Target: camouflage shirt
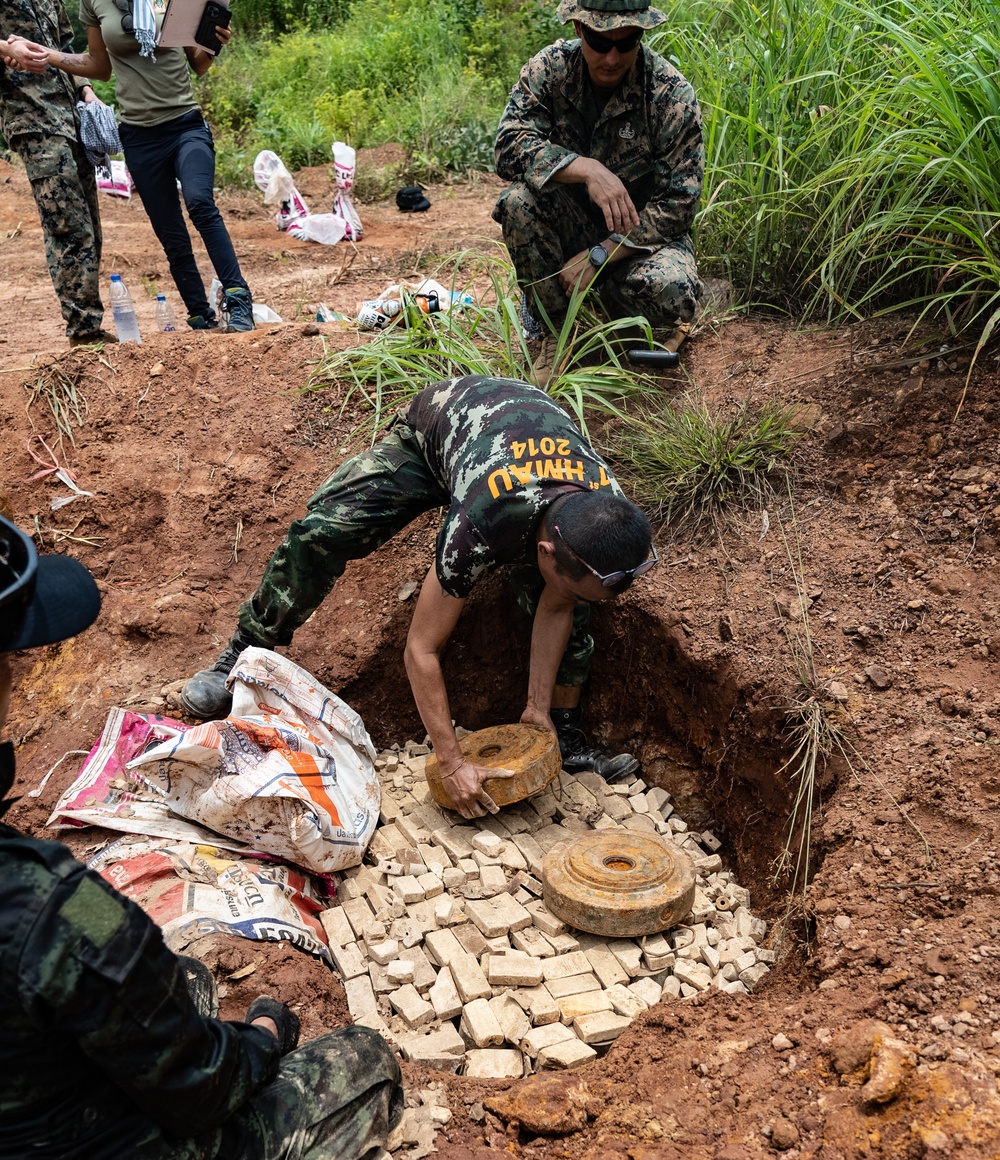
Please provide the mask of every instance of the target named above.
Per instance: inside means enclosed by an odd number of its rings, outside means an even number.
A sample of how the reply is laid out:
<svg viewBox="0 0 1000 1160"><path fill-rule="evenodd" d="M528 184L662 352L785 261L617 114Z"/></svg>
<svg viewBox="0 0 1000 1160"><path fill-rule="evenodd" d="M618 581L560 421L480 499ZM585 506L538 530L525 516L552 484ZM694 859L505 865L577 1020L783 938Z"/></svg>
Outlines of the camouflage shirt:
<svg viewBox="0 0 1000 1160"><path fill-rule="evenodd" d="M38 1157L47 1160L117 1160L131 1155L148 1160L189 1160L216 1155L221 1137L220 1124L276 1074L279 1062L278 1041L263 1029L201 1017L192 1003L178 959L165 947L158 926L137 906L119 894L96 873L86 870L61 843L31 839L0 823L0 991L4 1026L0 1049L0 1158Z"/></svg>
<svg viewBox="0 0 1000 1160"><path fill-rule="evenodd" d="M75 137L77 133L75 108L78 88L88 83L85 78L73 78L51 66L40 74L9 68L0 61L0 128L7 142L24 133ZM15 34L65 53L74 53L73 33L60 0L5 0L0 5L0 40Z"/></svg>
<svg viewBox="0 0 1000 1160"><path fill-rule="evenodd" d="M566 413L543 392L522 382L481 376L467 376L430 385L414 398L403 418L413 427L430 470L452 500L437 539L436 572L444 591L465 599L478 579L488 571L506 564L534 561L533 539L542 511L556 498L571 491L609 487L622 494L608 468L582 436Z"/></svg>
<svg viewBox="0 0 1000 1160"><path fill-rule="evenodd" d="M649 250L690 233L702 191L704 164L700 110L692 86L665 58L641 45L633 67L601 109L590 80L579 40L559 41L543 49L524 66L501 120L496 140L496 173L508 181L522 181L538 193L553 175L579 157L596 159L623 181L640 216L640 225L625 239L612 233L612 238Z"/></svg>

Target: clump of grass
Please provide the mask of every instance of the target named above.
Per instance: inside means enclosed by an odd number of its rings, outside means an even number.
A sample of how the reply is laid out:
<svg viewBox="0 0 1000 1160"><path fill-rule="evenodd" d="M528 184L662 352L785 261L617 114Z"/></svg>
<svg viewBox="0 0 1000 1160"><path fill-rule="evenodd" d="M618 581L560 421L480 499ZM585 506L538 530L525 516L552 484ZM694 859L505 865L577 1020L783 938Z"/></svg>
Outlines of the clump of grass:
<svg viewBox="0 0 1000 1160"><path fill-rule="evenodd" d="M98 353L100 347L89 349L68 351L58 356L40 368L35 376L24 384L30 395L26 408L29 413L34 404L43 402L47 405L58 430L60 438L65 437L75 446L74 429L83 427L90 408L80 386L89 362L98 361L108 369L112 369L110 363Z"/></svg>
<svg viewBox="0 0 1000 1160"><path fill-rule="evenodd" d="M519 291L511 263L498 255L473 260L473 254L452 255L434 277L453 290L472 292L476 303L450 313L424 315L411 299L404 297L404 309L390 328L356 347L328 354L318 362L305 389L321 389L344 379L350 384L344 407L363 399L372 410L363 428L373 439L385 417L429 383L454 376L479 374L523 380L532 357L522 332ZM624 402L646 396L656 381L625 366L622 360L627 337L640 327L651 344L653 334L645 319L632 317L602 322L588 306L584 295L574 295L558 335L556 364L559 369L547 392L570 411L586 435L589 411L607 417L625 418Z"/></svg>
<svg viewBox="0 0 1000 1160"><path fill-rule="evenodd" d="M758 410L744 403L728 414L711 410L705 402L688 394L659 412L643 411L630 415L613 438L611 451L638 498L654 516L680 531L696 534L707 526L717 527L720 520L733 511L765 508L776 494L775 485L786 480L799 439L791 411L770 404Z"/></svg>

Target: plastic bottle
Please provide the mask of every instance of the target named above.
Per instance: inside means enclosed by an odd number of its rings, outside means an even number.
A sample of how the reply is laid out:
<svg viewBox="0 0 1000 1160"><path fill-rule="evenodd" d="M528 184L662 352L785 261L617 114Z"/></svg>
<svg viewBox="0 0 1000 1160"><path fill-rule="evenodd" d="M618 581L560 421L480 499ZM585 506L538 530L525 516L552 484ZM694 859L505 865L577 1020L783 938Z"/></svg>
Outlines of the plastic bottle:
<svg viewBox="0 0 1000 1160"><path fill-rule="evenodd" d="M161 294L157 296L155 309L157 326L161 332L175 332L177 328L174 312L171 305L167 300L165 296Z"/></svg>
<svg viewBox="0 0 1000 1160"><path fill-rule="evenodd" d="M111 275L110 298L115 328L119 343L134 341L141 344L141 338L134 307L129 293L121 278L120 274Z"/></svg>

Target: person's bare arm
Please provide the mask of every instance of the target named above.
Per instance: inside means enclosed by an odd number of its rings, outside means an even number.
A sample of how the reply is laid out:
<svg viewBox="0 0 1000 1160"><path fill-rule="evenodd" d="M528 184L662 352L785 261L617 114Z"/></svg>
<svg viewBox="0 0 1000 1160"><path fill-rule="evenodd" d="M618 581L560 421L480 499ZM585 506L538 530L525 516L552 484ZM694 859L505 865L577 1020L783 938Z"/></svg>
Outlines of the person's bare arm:
<svg viewBox="0 0 1000 1160"><path fill-rule="evenodd" d="M483 816L487 812L497 812L497 806L481 787L486 778L513 776L510 771L478 766L468 761L461 750L451 720L451 713L440 660L440 653L455 627L466 601L445 593L432 564L424 580L409 631L404 656L406 670L417 707L432 744L445 788L460 814L467 818Z"/></svg>
<svg viewBox="0 0 1000 1160"><path fill-rule="evenodd" d="M639 216L625 186L618 177L597 160L579 156L552 175L551 181L565 184L584 184L591 201L603 212L608 233L626 234L639 225Z"/></svg>
<svg viewBox="0 0 1000 1160"><path fill-rule="evenodd" d="M100 28L88 27L88 52L83 54L67 54L52 49L48 54L48 63L54 67L71 75L104 81L110 80L112 73L112 64Z"/></svg>
<svg viewBox="0 0 1000 1160"><path fill-rule="evenodd" d="M572 629L574 611L577 601L556 596L548 585L539 596L532 627L527 705L521 717L522 722L539 726L556 732L550 716L552 695L557 673Z"/></svg>
<svg viewBox="0 0 1000 1160"><path fill-rule="evenodd" d="M596 267L589 261L590 249L588 248L574 255L566 261L559 272L558 277L567 297L571 297L574 291L585 292L599 272L600 267ZM608 253L607 266L635 256L636 251L609 237L600 243Z"/></svg>
<svg viewBox="0 0 1000 1160"><path fill-rule="evenodd" d="M215 59L214 55L197 46L187 46L185 52L189 65L198 77L203 76L211 66ZM229 42L231 35L231 29L227 27L216 26L215 31L223 47Z"/></svg>
<svg viewBox="0 0 1000 1160"><path fill-rule="evenodd" d="M48 65L48 49L40 45L17 36L13 36L8 40L0 39L0 57L6 65L12 68L37 74L44 72Z"/></svg>

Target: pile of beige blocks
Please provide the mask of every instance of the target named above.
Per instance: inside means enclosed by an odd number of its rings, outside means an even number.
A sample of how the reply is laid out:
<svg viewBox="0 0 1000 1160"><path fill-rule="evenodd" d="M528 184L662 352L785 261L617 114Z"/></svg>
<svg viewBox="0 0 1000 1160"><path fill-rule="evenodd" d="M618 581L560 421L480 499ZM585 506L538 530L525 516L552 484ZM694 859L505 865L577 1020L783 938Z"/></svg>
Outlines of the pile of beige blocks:
<svg viewBox="0 0 1000 1160"><path fill-rule="evenodd" d="M518 1077L543 1068L577 1068L622 1033L637 1014L663 999L684 999L713 986L733 994L747 993L768 970L775 953L761 946L766 925L748 910L748 895L723 867L714 835L692 833L673 811L668 794L635 778L610 786L594 774L560 775L547 792L471 823L434 805L423 777L427 746L408 741L402 749L383 752L376 763L383 790L381 818L364 863L338 877L338 904L320 915L354 1021L379 1030L411 1061L476 1077ZM685 925L642 939L608 939L568 929L542 902L542 861L553 845L588 829L621 828L649 831L683 847L694 859L698 877L693 910Z"/></svg>

